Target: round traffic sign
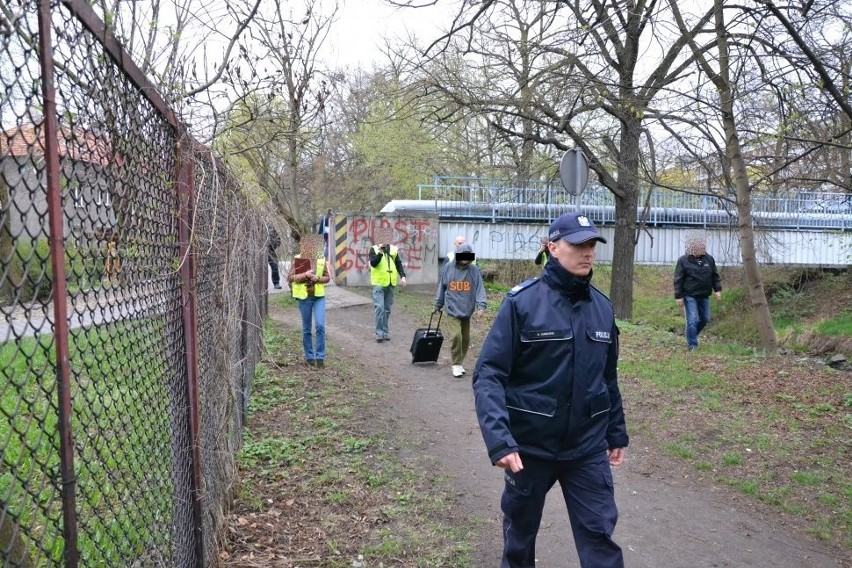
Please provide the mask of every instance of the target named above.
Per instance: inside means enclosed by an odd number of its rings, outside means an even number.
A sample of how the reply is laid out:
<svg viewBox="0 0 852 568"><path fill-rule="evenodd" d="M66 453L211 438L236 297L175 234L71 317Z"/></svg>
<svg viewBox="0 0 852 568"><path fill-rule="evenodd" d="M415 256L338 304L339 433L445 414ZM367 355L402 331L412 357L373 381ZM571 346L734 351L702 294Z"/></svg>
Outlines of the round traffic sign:
<svg viewBox="0 0 852 568"><path fill-rule="evenodd" d="M568 193L572 195L580 195L587 187L589 170L587 159L581 150L576 149L572 149L565 152L560 162L559 169L561 182Z"/></svg>

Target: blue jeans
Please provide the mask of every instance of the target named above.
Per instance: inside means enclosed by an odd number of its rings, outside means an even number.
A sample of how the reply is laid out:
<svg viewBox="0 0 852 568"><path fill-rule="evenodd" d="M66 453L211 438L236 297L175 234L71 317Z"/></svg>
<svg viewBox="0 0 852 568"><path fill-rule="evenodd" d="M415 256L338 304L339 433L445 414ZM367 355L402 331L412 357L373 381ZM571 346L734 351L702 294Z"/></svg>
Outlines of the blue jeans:
<svg viewBox="0 0 852 568"><path fill-rule="evenodd" d="M688 347L690 350L698 347L698 335L710 321L710 302L709 297L699 298L701 297L683 296L686 321L686 326L685 331Z"/></svg>
<svg viewBox="0 0 852 568"><path fill-rule="evenodd" d="M377 339L385 339L389 338L389 318L394 299L394 286L381 286L373 285L372 296L374 306L375 320L375 333Z"/></svg>
<svg viewBox="0 0 852 568"><path fill-rule="evenodd" d="M302 334L304 354L307 361L323 361L325 357L325 296L320 297L310 296L305 299L298 299L297 301L302 321ZM316 345L314 349L313 334L314 321L316 332Z"/></svg>

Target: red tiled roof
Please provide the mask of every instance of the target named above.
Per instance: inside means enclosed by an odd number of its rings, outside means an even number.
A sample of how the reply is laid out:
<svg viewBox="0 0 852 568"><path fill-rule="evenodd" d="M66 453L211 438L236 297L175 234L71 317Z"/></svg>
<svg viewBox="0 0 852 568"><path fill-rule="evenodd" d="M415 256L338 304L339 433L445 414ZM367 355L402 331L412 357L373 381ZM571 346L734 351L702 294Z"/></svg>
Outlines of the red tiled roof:
<svg viewBox="0 0 852 568"><path fill-rule="evenodd" d="M58 150L60 157L66 157L77 162L85 162L105 166L114 161L118 165L122 165L124 161L122 157L118 155L113 156L108 138L103 136L98 137L94 132L86 130L61 127L58 143ZM0 158L9 156L20 157L35 156L40 157L44 155L45 147L44 127L43 123L35 125L31 124L6 130L0 138Z"/></svg>

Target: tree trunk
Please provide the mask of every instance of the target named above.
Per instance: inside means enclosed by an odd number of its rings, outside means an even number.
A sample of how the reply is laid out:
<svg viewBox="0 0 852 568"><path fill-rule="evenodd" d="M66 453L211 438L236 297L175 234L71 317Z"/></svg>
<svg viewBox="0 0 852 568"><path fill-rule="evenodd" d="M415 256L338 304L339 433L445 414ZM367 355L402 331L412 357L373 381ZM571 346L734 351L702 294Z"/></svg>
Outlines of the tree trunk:
<svg viewBox="0 0 852 568"><path fill-rule="evenodd" d="M771 352L777 350L777 338L765 293L759 267L757 262L749 184L746 165L743 157L734 116L733 92L730 75L730 63L726 32L721 7L721 0L715 0L718 11L716 15L716 28L719 51L719 74L714 80L719 93L722 122L726 140L726 152L732 172L737 195L738 226L740 237L741 253L748 291L754 311L756 324L763 348Z"/></svg>
<svg viewBox="0 0 852 568"><path fill-rule="evenodd" d="M636 216L638 198L635 192L626 192L622 195L615 194L615 204L616 222L614 236L614 244L610 293L610 298L613 304L615 315L618 319L627 320L632 319L632 307L634 267Z"/></svg>
<svg viewBox="0 0 852 568"><path fill-rule="evenodd" d="M765 292L759 267L757 262L750 194L745 163L739 146L739 142L735 132L726 132L728 140L728 151L732 166L737 195L738 228L740 236L740 244L743 266L750 299L754 310L756 324L763 348L771 352L777 350L777 337Z"/></svg>
<svg viewBox="0 0 852 568"><path fill-rule="evenodd" d="M630 320L632 316L633 284L637 206L638 206L638 170L639 142L641 134L641 120L623 120L618 157L618 176L615 194L615 207L616 221L613 246L613 258L610 294L616 317L625 320Z"/></svg>

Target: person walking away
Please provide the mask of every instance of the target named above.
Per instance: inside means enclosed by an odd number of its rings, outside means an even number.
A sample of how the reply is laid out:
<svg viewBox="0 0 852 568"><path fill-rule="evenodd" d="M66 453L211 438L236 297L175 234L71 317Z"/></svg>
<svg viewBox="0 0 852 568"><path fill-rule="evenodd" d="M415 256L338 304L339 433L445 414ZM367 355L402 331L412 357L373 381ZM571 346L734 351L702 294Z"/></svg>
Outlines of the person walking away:
<svg viewBox="0 0 852 568"><path fill-rule="evenodd" d="M540 249L536 256L535 261L534 261L536 265L546 265L548 259L550 255L547 243L548 243L547 238L542 238L540 244Z"/></svg>
<svg viewBox="0 0 852 568"><path fill-rule="evenodd" d="M280 281L279 262L277 250L281 243L280 238L275 228L268 226L267 254L271 274L271 278L274 289L281 289Z"/></svg>
<svg viewBox="0 0 852 568"><path fill-rule="evenodd" d="M475 310L481 316L486 306L486 295L484 283L479 267L472 264L475 256L470 245L462 244L456 249L453 263L448 263L442 271L439 280L434 305L436 311L444 310L447 316L446 323L450 343L453 377L460 377L467 372L462 366L470 344L470 319Z"/></svg>
<svg viewBox="0 0 852 568"><path fill-rule="evenodd" d="M322 235L324 244L324 256L328 257L328 245L329 235L331 232L331 228L333 220L332 210L328 209L327 213L321 219L317 230L318 234Z"/></svg>
<svg viewBox="0 0 852 568"><path fill-rule="evenodd" d="M369 255L371 270L372 295L375 315L375 336L377 342L390 341L389 324L389 319L394 299L395 289L398 284L405 288L407 283L403 265L397 247L385 242L372 245Z"/></svg>
<svg viewBox="0 0 852 568"><path fill-rule="evenodd" d="M687 239L685 253L677 260L673 281L675 300L680 309L684 312L686 322L685 331L687 348L690 352L699 346L698 336L710 321L710 295L714 293L717 299L721 299L721 282L714 258L706 250L706 240L700 236L693 236Z"/></svg>
<svg viewBox="0 0 852 568"><path fill-rule="evenodd" d="M308 365L323 367L326 351L326 336L325 332L326 316L326 307L325 286L330 280L325 258L319 249L322 245L321 241L304 237L301 243L302 247L299 254L294 257L288 275L292 296L296 299L302 322L302 341L305 360Z"/></svg>
<svg viewBox="0 0 852 568"><path fill-rule="evenodd" d="M629 440L617 377L618 332L610 299L591 285L596 243L605 241L588 217L570 212L555 219L550 226L548 248L551 255L541 276L518 284L508 293L487 336L474 369L472 385L477 416L490 461L504 470L505 483L501 501L504 539L502 568L531 568L535 566L535 543L548 490L558 481L565 502L581 568L623 568L623 553L612 537L618 518L611 467L622 465Z"/></svg>

